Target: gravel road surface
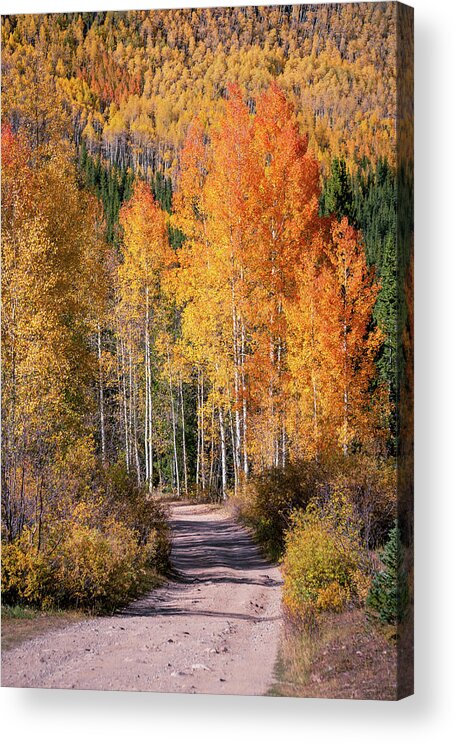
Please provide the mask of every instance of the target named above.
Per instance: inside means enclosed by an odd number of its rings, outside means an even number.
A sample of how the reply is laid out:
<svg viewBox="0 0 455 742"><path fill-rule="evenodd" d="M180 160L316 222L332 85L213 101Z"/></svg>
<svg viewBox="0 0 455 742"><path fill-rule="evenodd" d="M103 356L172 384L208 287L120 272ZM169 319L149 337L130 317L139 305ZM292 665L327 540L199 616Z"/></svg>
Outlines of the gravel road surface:
<svg viewBox="0 0 455 742"><path fill-rule="evenodd" d="M2 654L2 685L18 687L65 688L223 694L262 695L272 683L281 623L281 576L278 568L264 561L247 532L222 510L213 506L179 504L171 506L171 522L173 530L172 564L176 575L166 585L144 596L113 616L96 618L53 631L24 643Z"/></svg>

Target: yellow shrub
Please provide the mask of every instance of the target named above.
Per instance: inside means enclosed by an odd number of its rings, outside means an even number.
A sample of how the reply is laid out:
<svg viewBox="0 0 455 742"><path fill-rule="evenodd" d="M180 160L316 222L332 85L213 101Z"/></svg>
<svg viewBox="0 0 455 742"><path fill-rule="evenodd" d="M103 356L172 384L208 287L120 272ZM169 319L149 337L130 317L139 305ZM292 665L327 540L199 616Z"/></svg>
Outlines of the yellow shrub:
<svg viewBox="0 0 455 742"><path fill-rule="evenodd" d="M13 605L19 603L40 605L54 584L54 578L52 566L43 553L37 553L33 543L32 535L28 529L24 529L22 536L11 543L3 543L2 548L2 576L1 580L2 592L2 599L4 603Z"/></svg>
<svg viewBox="0 0 455 742"><path fill-rule="evenodd" d="M142 545L138 544L136 532L124 525L112 519L104 524L102 530L80 522L83 518L79 508L75 520L62 526L63 536L53 543L52 533L45 547L38 553L31 534L25 529L21 538L11 543L4 543L2 549L2 595L4 604L28 604L46 608L72 606L101 611L110 610L138 595L147 585L151 570L155 570L164 550L163 540L165 536L157 530L150 531L147 541Z"/></svg>
<svg viewBox="0 0 455 742"><path fill-rule="evenodd" d="M134 484L121 468L117 467L98 481L99 489L89 490L83 476L75 475L75 482L80 482L79 498L74 502L65 501L61 509L43 515L39 528L25 527L13 542L2 543L2 591L4 603L8 605L22 604L48 608L55 606L62 608L74 606L99 611L111 610L126 603L148 587L158 574L166 572L170 548L169 530L164 509L149 497L148 492ZM72 463L79 473L90 468L90 446L80 446L73 454Z"/></svg>
<svg viewBox="0 0 455 742"><path fill-rule="evenodd" d="M291 616L304 620L310 609L321 611L341 611L357 593L360 582L362 556L356 527L350 507L342 497L335 497L323 506L319 503L312 502L305 512L300 511L294 514L291 527L286 536L283 564L284 587L283 594L284 604Z"/></svg>
<svg viewBox="0 0 455 742"><path fill-rule="evenodd" d="M336 582L332 582L326 587L319 590L316 602L316 606L319 610L326 611L341 612L346 605L349 598L350 593L348 589L344 588Z"/></svg>
<svg viewBox="0 0 455 742"><path fill-rule="evenodd" d="M121 524L111 521L108 531L104 533L97 529L74 523L63 545L58 577L62 596L70 595L75 604L92 608L101 607L110 608L123 601L133 592L136 584L139 580L139 571L142 567L140 556L140 548L137 544L131 531Z"/></svg>
<svg viewBox="0 0 455 742"><path fill-rule="evenodd" d="M330 533L318 524L308 525L296 519L293 527L288 534L286 541L286 549L283 563L284 585L284 601L293 614L299 614L304 612L306 605L311 604L323 608L318 603L319 594L330 586L336 585L347 592L350 586L353 572L356 566L351 554L340 551Z"/></svg>
<svg viewBox="0 0 455 742"><path fill-rule="evenodd" d="M357 600L360 606L364 606L371 587L372 579L371 574L366 574L362 570L358 569L353 574L353 583Z"/></svg>

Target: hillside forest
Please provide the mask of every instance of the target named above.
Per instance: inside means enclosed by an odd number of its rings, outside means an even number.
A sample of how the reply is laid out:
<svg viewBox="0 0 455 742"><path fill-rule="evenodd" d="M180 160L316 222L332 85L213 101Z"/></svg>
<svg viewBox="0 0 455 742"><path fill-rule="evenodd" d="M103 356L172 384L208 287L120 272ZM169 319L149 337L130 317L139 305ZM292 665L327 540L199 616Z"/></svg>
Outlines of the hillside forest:
<svg viewBox="0 0 455 742"><path fill-rule="evenodd" d="M2 66L3 450L2 489L3 589L6 602L109 609L139 593L165 565L169 547L162 500L164 496L233 501L273 557L283 558L288 611L310 620L316 610L339 609L356 601L380 613L385 599L375 580L379 551L387 542L395 555L410 539L409 520L397 523L398 392L401 383L411 385L404 359L410 354L412 319L405 297L413 294L409 266L409 235L397 236L397 191L408 174L396 157L396 70L397 12L395 3L362 4L9 16L2 19ZM312 583L303 563L308 538L324 552L325 574ZM401 615L400 600L385 620L393 623Z"/></svg>

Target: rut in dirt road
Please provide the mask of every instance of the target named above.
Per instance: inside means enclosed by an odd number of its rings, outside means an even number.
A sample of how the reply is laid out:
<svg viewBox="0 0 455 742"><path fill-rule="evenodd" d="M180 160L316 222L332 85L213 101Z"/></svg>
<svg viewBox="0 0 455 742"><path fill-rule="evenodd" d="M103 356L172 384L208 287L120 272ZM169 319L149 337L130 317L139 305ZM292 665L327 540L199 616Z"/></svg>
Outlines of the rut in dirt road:
<svg viewBox="0 0 455 742"><path fill-rule="evenodd" d="M264 561L247 532L223 511L211 506L177 504L170 509L173 534L172 563L175 576L167 585L144 596L113 616L95 619L34 639L2 655L2 684L8 686L132 690L263 695L273 682L273 672L281 624L281 576L278 568Z"/></svg>

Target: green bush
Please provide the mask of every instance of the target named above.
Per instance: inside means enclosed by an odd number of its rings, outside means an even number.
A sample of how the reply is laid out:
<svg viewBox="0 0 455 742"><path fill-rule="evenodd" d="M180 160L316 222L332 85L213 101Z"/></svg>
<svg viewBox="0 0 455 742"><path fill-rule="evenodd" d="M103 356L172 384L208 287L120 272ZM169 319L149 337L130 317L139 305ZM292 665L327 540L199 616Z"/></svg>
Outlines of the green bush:
<svg viewBox="0 0 455 742"><path fill-rule="evenodd" d="M397 521L390 532L388 540L380 555L383 568L374 575L371 587L366 602L368 614L383 624L395 625L403 620L408 598L406 575L403 568L404 552L400 537L398 524Z"/></svg>

